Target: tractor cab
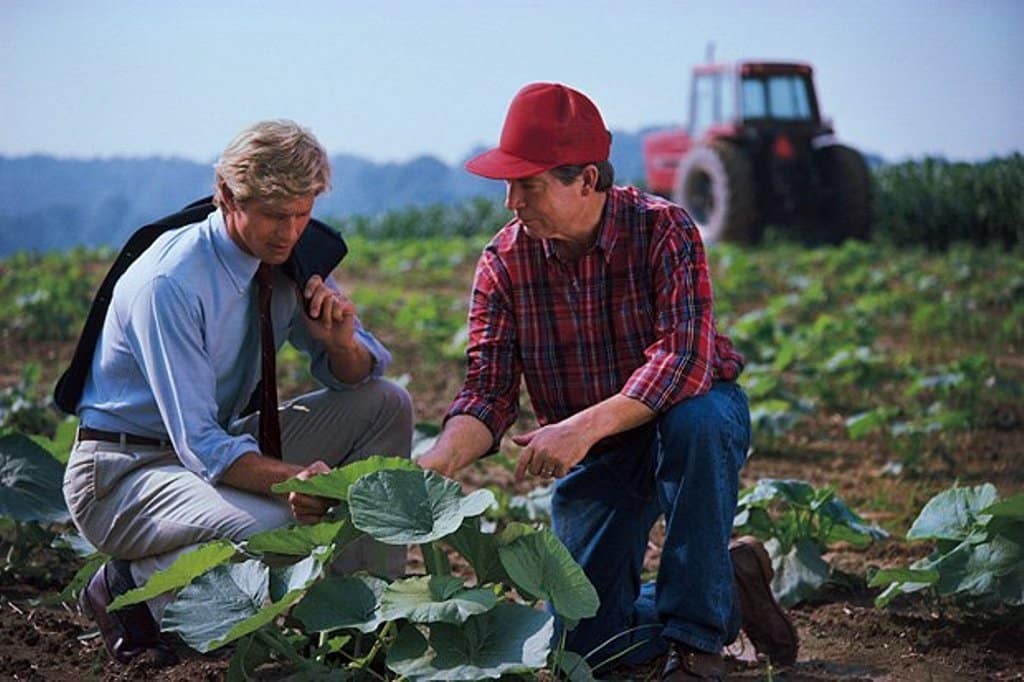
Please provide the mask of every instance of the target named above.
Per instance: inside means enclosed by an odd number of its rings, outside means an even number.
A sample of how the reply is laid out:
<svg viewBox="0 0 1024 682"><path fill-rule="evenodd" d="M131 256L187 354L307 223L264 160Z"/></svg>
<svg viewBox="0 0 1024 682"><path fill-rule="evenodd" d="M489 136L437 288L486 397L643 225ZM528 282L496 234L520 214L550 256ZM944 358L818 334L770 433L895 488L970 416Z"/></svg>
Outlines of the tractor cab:
<svg viewBox="0 0 1024 682"><path fill-rule="evenodd" d="M849 158L857 153L844 147L838 150L830 123L822 120L815 91L811 66L800 62L742 61L734 64L716 63L695 66L691 84L689 121L686 127L655 132L644 138L644 157L649 189L671 197L690 211L708 240L758 241L764 225L832 221L835 216L828 202L853 182L865 186L866 171L853 167L864 163ZM845 234L828 227L815 237L831 241L847 236L866 236L866 198L857 200L856 223L838 226ZM851 173L858 177L847 182Z"/></svg>

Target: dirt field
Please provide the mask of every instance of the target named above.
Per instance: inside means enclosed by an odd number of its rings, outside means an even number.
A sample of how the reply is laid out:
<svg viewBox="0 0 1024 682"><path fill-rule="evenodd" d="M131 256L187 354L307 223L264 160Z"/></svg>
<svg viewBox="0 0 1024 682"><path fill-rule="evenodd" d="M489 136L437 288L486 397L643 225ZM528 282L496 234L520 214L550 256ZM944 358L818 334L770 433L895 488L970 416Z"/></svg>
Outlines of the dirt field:
<svg viewBox="0 0 1024 682"><path fill-rule="evenodd" d="M821 680L994 680L1024 679L1024 625L980 618L918 599L905 599L889 610L877 610L872 603L873 593L863 586L867 566L905 565L930 549L891 539L862 551L837 551L827 557L846 577L845 584L834 584L812 603L802 604L790 611L802 638L798 663L791 668L770 670L766 663L734 659L730 679ZM90 621L71 608L31 607L31 601L45 586L0 589L0 678L28 680L70 680L74 679L183 681L223 679L227 669L228 651L202 657L180 646L183 661L170 669L152 669L143 660L126 667L109 661ZM767 476L788 476L817 469L822 480L839 480L841 494L885 482L874 494L907 501L908 506L920 505L921 488L893 479L881 479L875 474L883 462L874 461L866 451L825 459L754 456L744 473L746 483ZM965 462L965 482L983 475L1004 489L1021 486L1019 457L993 462L992 453L1008 453L1008 437L1019 444L1020 433L974 433L969 444L979 455L976 462ZM495 465L466 473L466 485L477 485L484 481L507 482L507 472ZM288 675L278 667L262 670L261 679L279 679ZM656 568L658 532L653 533L648 569ZM620 679L658 679L654 667ZM410 571L422 572L422 564L411 556ZM742 641L735 652L743 659L750 659L750 649L742 651Z"/></svg>
<svg viewBox="0 0 1024 682"><path fill-rule="evenodd" d="M798 664L788 669L770 669L766 663L752 661L749 650L737 650L730 679L819 680L988 680L1024 679L1024 622L1009 622L998 614L969 614L918 595L897 600L891 608L882 611L871 604L876 591L866 588L866 577L873 567L904 566L932 550L926 543L909 544L901 537L929 497L958 481L963 485L992 482L1004 497L1024 490L1024 404L1008 400L993 406L992 413L972 429L958 431L942 442L940 456L928 457L912 475L888 476L884 470L894 457L879 436L850 440L841 414L819 414L754 452L743 473L744 487L766 477L803 479L817 486L835 484L839 496L862 516L885 527L893 536L864 550L840 547L825 558L838 569L836 581L812 601L790 611L802 638ZM27 583L0 576L0 679L35 680L216 680L225 677L230 651L202 657L181 648L182 663L159 671L141 660L127 667L110 662L90 622L72 607L33 606L33 600L62 588L75 567L56 567L51 579ZM461 380L461 362L423 357L422 344L387 332L379 334L401 360L394 375L409 372L418 419L437 422ZM71 353L72 343L35 343L27 352L41 367L40 385L50 386ZM14 383L25 360L26 349L0 334L0 389ZM490 484L512 488L510 471L491 461L462 475L467 488ZM1024 361L1018 348L992 358L997 368L1014 381L1024 382ZM894 354L911 347L915 340L904 334L885 340ZM656 570L660 540L657 528L652 536L646 569ZM279 667L260 670L261 679L282 679L288 673ZM632 675L632 679L658 679L655 666ZM463 292L467 274L462 273L451 289ZM422 572L422 565L412 556L409 572ZM946 355L957 358L960 349L944 349Z"/></svg>

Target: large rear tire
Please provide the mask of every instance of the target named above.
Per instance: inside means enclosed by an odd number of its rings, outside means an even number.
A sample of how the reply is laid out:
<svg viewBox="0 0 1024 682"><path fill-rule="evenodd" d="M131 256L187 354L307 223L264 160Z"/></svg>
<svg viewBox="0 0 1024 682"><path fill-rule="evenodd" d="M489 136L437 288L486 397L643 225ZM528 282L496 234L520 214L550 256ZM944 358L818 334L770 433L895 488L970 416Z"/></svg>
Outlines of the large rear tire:
<svg viewBox="0 0 1024 682"><path fill-rule="evenodd" d="M865 241L870 239L871 223L871 193L870 176L866 163L858 151L843 145L829 145L815 151L815 161L823 189L819 215L819 242L838 244L848 237Z"/></svg>
<svg viewBox="0 0 1024 682"><path fill-rule="evenodd" d="M686 154L678 167L673 195L673 200L683 206L695 221L705 242L728 241L753 244L759 241L762 235L756 213L756 196L752 164L748 156L740 149L731 143L719 140L706 145L698 145Z"/></svg>

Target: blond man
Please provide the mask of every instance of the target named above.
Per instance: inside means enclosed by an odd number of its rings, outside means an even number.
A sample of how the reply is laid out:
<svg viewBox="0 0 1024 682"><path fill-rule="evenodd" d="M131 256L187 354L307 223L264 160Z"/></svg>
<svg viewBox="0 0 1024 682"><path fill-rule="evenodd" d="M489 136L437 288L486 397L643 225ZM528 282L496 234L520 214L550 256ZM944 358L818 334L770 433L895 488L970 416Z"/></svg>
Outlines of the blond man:
<svg viewBox="0 0 1024 682"><path fill-rule="evenodd" d="M409 455L412 423L411 402L404 390L381 379L391 355L359 322L353 305L331 277L312 276L301 291L281 270L308 225L316 197L330 185L330 169L326 153L312 133L290 121L264 121L244 130L230 143L215 166L215 210L203 221L163 233L128 269L116 284L79 405L80 430L65 473L64 493L74 521L86 539L114 558L89 583L81 601L97 621L110 655L124 663L146 652L165 663L175 658L160 638L158 618L168 598L113 613L106 610L112 598L135 586L197 544L219 538L238 540L295 521L311 524L326 512L325 500L294 494L287 498L271 494L271 486L292 477L303 478L372 454ZM310 372L324 388L289 402L279 410L281 457L268 456L256 438L260 415L241 416L262 374L259 288L268 286L270 327L275 351L287 340L310 357ZM362 568L395 575L404 563L404 551L365 544L344 556L342 570Z"/></svg>

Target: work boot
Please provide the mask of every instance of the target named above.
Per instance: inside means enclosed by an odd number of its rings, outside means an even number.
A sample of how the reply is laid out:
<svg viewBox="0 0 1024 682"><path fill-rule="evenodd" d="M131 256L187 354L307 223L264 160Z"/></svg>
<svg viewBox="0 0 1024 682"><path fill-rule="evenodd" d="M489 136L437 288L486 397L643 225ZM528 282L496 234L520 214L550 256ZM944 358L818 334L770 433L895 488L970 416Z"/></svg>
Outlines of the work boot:
<svg viewBox="0 0 1024 682"><path fill-rule="evenodd" d="M677 642L672 644L661 678L662 682L681 682L694 680L719 681L723 680L725 676L725 664L721 654L702 651Z"/></svg>
<svg viewBox="0 0 1024 682"><path fill-rule="evenodd" d="M783 609L775 599L771 589L771 584L774 574L768 553L761 541L751 536L745 536L732 542L730 548L734 577L738 590L742 629L753 644L757 652L766 656L774 663L785 666L791 665L796 661L799 643L797 631Z"/></svg>
<svg viewBox="0 0 1024 682"><path fill-rule="evenodd" d="M136 587L130 573L129 562L121 560L111 560L99 569L82 592L79 601L83 612L97 623L106 649L113 659L125 664L143 655L152 667L164 667L178 663L178 658L174 651L161 640L159 628L145 603L134 604L115 611L108 611L109 604L118 596Z"/></svg>

